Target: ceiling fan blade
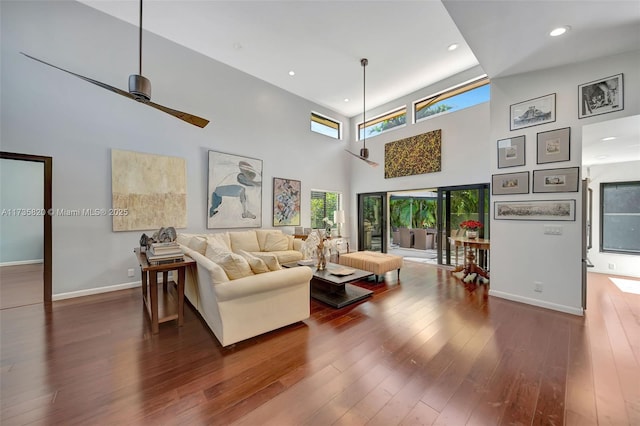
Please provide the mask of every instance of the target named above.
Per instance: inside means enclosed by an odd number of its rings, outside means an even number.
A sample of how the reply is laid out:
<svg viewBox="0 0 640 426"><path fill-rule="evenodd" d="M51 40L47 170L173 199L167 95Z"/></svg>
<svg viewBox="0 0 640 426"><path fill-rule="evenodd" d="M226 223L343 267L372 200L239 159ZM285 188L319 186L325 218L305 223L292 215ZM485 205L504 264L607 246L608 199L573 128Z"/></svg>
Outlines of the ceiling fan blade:
<svg viewBox="0 0 640 426"><path fill-rule="evenodd" d="M345 149L345 151L357 158L362 160L366 162L368 164L373 167L378 167L379 165L379 164L366 158L351 152L351 151Z"/></svg>
<svg viewBox="0 0 640 426"><path fill-rule="evenodd" d="M175 117L198 127L204 128L210 121L201 117L170 108L148 101L146 104L152 107L169 114Z"/></svg>
<svg viewBox="0 0 640 426"><path fill-rule="evenodd" d="M70 71L29 55L23 52L19 52L29 58L44 64L62 71L93 84L108 90L126 97L131 99L135 99L133 95L128 92L109 85L92 79Z"/></svg>
<svg viewBox="0 0 640 426"><path fill-rule="evenodd" d="M152 102L141 99L128 92L109 85L70 71L29 55L23 52L19 52L29 58L67 73L88 82L118 94L145 104L171 115L186 122L201 128L205 127L209 122L209 120L187 113L169 108L163 106Z"/></svg>

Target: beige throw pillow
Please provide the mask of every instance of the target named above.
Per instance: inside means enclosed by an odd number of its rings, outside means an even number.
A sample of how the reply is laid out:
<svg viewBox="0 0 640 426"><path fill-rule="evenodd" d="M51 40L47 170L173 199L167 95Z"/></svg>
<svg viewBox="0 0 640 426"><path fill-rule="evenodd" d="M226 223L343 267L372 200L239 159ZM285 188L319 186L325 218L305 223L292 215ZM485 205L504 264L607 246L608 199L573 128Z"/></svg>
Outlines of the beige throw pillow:
<svg viewBox="0 0 640 426"><path fill-rule="evenodd" d="M203 255L205 255L207 247L207 241L205 238L197 236L193 236L189 241L187 245L189 248Z"/></svg>
<svg viewBox="0 0 640 426"><path fill-rule="evenodd" d="M268 234L267 234L265 242L264 250L265 252L278 251L284 251L289 249L289 241L286 235L280 232L273 232Z"/></svg>
<svg viewBox="0 0 640 426"><path fill-rule="evenodd" d="M269 268L263 260L243 250L239 250L238 253L241 256L247 261L253 273L256 274L270 272Z"/></svg>
<svg viewBox="0 0 640 426"><path fill-rule="evenodd" d="M265 252L255 252L251 254L261 259L265 262L270 271L275 271L281 269L277 256L273 254Z"/></svg>
<svg viewBox="0 0 640 426"><path fill-rule="evenodd" d="M233 280L249 276L254 275L248 262L241 256L232 252L220 249L220 248L213 244L208 244L206 250L205 256L223 268L229 279Z"/></svg>

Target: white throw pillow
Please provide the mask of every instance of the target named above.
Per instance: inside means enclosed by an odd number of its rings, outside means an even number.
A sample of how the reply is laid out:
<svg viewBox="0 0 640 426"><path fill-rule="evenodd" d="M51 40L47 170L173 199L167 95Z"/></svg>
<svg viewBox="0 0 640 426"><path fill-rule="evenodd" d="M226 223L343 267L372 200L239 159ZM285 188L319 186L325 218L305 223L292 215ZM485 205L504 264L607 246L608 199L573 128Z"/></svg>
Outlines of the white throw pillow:
<svg viewBox="0 0 640 426"><path fill-rule="evenodd" d="M255 252L251 254L263 260L271 272L272 271L276 271L281 269L277 256L273 254L265 252Z"/></svg>
<svg viewBox="0 0 640 426"><path fill-rule="evenodd" d="M207 234L207 241L210 242L216 242L219 246L224 248L229 251L231 251L231 246L229 238L227 232L222 232L224 233L217 233Z"/></svg>
<svg viewBox="0 0 640 426"><path fill-rule="evenodd" d="M241 256L232 252L220 249L220 248L213 244L208 244L206 250L205 256L223 268L229 279L233 280L249 276L254 275L248 262Z"/></svg>
<svg viewBox="0 0 640 426"><path fill-rule="evenodd" d="M248 262L251 269L254 274L257 274L269 272L271 271L263 260L243 250L239 250L238 253L241 256Z"/></svg>
<svg viewBox="0 0 640 426"><path fill-rule="evenodd" d="M193 236L189 241L187 245L189 248L203 255L205 254L207 247L207 241L205 238L198 236Z"/></svg>
<svg viewBox="0 0 640 426"><path fill-rule="evenodd" d="M231 247L232 251L236 252L239 250L244 250L250 252L256 252L260 250L257 237L255 231L239 231L235 232L229 232Z"/></svg>
<svg viewBox="0 0 640 426"><path fill-rule="evenodd" d="M286 235L280 232L273 232L268 234L267 234L265 242L264 250L265 252L278 251L285 251L289 249L289 241Z"/></svg>

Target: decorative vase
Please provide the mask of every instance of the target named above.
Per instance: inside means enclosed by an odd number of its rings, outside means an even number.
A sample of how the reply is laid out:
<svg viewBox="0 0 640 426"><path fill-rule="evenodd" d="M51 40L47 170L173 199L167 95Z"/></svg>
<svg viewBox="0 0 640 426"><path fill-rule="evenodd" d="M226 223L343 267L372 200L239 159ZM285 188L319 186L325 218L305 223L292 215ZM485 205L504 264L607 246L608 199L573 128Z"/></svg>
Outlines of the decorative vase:
<svg viewBox="0 0 640 426"><path fill-rule="evenodd" d="M318 261L316 266L317 270L325 270L326 268L326 258L323 244L322 246L318 246L317 253L317 255Z"/></svg>
<svg viewBox="0 0 640 426"><path fill-rule="evenodd" d="M466 233L467 238L472 239L476 239L478 235L478 231L474 230L467 230Z"/></svg>

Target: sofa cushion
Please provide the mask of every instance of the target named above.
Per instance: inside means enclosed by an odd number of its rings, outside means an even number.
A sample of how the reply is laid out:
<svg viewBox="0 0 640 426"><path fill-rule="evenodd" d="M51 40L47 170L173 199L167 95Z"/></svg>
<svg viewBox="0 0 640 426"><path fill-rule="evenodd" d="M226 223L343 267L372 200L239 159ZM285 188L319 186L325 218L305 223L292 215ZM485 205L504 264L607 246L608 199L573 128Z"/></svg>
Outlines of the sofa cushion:
<svg viewBox="0 0 640 426"><path fill-rule="evenodd" d="M280 270L281 268L278 258L275 254L266 252L253 252L251 254L263 260L271 272L272 271Z"/></svg>
<svg viewBox="0 0 640 426"><path fill-rule="evenodd" d="M231 249L231 245L229 237L229 234L225 232L221 232L223 233L217 233L207 234L207 239L210 243L212 241L216 242L219 246L226 248L228 251L232 251Z"/></svg>
<svg viewBox="0 0 640 426"><path fill-rule="evenodd" d="M230 232L228 233L230 241L232 251L236 252L239 250L244 250L248 252L255 252L260 251L257 236L255 231L249 230L251 231L244 231Z"/></svg>
<svg viewBox="0 0 640 426"><path fill-rule="evenodd" d="M254 275L248 262L241 256L235 253L221 249L214 244L208 244L206 250L205 256L215 263L222 267L230 280L233 280L249 276Z"/></svg>
<svg viewBox="0 0 640 426"><path fill-rule="evenodd" d="M247 261L253 273L257 274L269 272L271 271L263 260L243 250L239 250L238 253L241 256Z"/></svg>
<svg viewBox="0 0 640 426"><path fill-rule="evenodd" d="M283 251L277 251L267 253L272 254L276 256L280 264L288 263L297 261L303 259L303 255L301 252L293 250L285 250Z"/></svg>
<svg viewBox="0 0 640 426"><path fill-rule="evenodd" d="M198 236L194 236L187 242L187 247L203 255L205 254L207 247L207 240L203 237Z"/></svg>
<svg viewBox="0 0 640 426"><path fill-rule="evenodd" d="M283 251L289 249L289 243L288 239L286 235L278 231L267 234L265 241L264 247L262 251L268 252L277 251Z"/></svg>

